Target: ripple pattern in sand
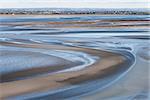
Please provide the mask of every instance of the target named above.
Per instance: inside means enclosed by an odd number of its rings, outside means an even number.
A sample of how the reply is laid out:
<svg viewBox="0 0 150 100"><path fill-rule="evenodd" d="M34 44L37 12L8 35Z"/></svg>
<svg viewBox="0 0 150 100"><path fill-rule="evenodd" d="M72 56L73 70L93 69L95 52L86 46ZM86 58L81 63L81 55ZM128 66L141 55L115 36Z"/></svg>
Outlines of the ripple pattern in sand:
<svg viewBox="0 0 150 100"><path fill-rule="evenodd" d="M138 35L143 37L147 36L148 30L148 16L130 16L131 17L123 16L109 16L109 20L106 16L81 16L69 18L65 16L62 18L43 18L30 18L26 17L20 18L2 18L2 23L0 24L1 30L0 29L1 52L0 56L1 62L0 70L1 76L0 87L3 91L1 97L5 99L6 98L19 99L23 98L30 99L28 98L44 99L52 98L54 99L69 98L83 95L93 91L97 90L97 88L102 89L106 88L117 80L130 70L133 66L135 62L134 50L133 45L137 45L137 42L131 41L131 45L126 42L132 38L125 37L121 34L129 34L133 36L138 33ZM147 43L147 38L141 41ZM123 21L122 18L126 18Z"/></svg>

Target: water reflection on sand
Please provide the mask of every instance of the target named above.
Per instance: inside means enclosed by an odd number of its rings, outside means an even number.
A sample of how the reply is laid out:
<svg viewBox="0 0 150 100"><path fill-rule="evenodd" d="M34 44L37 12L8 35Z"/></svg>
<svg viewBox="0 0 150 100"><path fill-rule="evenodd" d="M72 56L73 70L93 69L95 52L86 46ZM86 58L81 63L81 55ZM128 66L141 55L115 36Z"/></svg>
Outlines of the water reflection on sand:
<svg viewBox="0 0 150 100"><path fill-rule="evenodd" d="M147 99L149 94L148 79L150 54L148 44L149 46L149 17L144 15L128 16L104 16L96 15L90 16L86 15L82 16L64 16L41 16L37 17L29 16L1 16L0 31L1 51L0 58L2 62L0 68L1 78L0 89L2 90L1 94L1 98L21 99L26 99L30 98L37 99L46 99L51 98L55 99L70 98L88 99L90 100L97 99L110 100L142 99Z"/></svg>

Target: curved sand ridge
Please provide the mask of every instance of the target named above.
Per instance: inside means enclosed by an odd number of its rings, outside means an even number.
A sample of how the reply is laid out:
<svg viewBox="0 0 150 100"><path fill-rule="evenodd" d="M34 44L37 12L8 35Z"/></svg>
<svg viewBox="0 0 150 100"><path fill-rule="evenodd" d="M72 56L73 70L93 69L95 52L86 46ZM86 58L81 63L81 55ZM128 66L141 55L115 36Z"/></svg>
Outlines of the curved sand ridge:
<svg viewBox="0 0 150 100"><path fill-rule="evenodd" d="M52 50L48 51L37 50L37 52L33 52L33 49L29 50L27 49L26 51L24 50L21 51L21 49L16 51L17 50L4 50L6 49L10 49L9 47L2 50L1 51L1 58L3 58L2 60L0 74L1 72L1 82L7 82L21 79L26 78L31 76L40 75L45 73L54 74L52 73L64 72L74 70L79 70L87 66L88 65L92 65L90 64L94 63L94 59L89 55L84 54L86 53L81 53L66 51L67 52L58 50L56 51ZM6 67L3 67L4 66ZM16 73L18 74L15 74Z"/></svg>
<svg viewBox="0 0 150 100"><path fill-rule="evenodd" d="M66 50L79 52L83 52L91 55L94 56L100 57L101 59L96 61L95 63L81 70L75 71L62 72L58 73L54 73L50 75L41 76L28 78L15 81L6 82L0 83L0 87L3 92L1 94L1 98L6 98L8 97L31 93L34 92L39 92L61 88L70 86L77 85L95 80L102 79L106 77L110 77L128 69L133 62L128 61L131 60L130 56L124 56L118 53L115 53L106 51L96 50L87 48L73 47L69 47L60 45L56 46L58 45L30 44L21 44L5 42L0 43L4 46L11 46L15 47L32 48L40 49L53 50ZM49 65L45 70L41 67L39 67L40 69L37 68L31 69L29 71L31 70L31 74L37 71L37 69L38 69L38 72L42 71L44 72L48 72L49 70ZM8 75L9 76L13 76L13 78L18 77L22 74L22 72L20 73L19 71L17 72L9 74L3 76L4 78ZM23 76L26 75L28 75L28 71L23 71ZM62 66L61 64L57 63L55 67L57 70L58 65ZM59 59L55 57L53 58L62 61L62 59ZM66 65L71 63L67 61L68 62L64 64ZM46 59L51 59L51 57L47 57ZM66 60L63 60L63 62L66 62Z"/></svg>
<svg viewBox="0 0 150 100"><path fill-rule="evenodd" d="M2 48L0 48L3 53L2 59L4 60L3 64L2 79L0 84L1 94L0 98L5 99L14 99L18 98L18 100L23 99L47 99L51 98L57 100L79 96L90 93L96 90L101 89L105 90L108 85L114 88L113 93L117 91L117 95L108 94L110 92L106 90L107 97L116 96L120 95L120 93L124 94L124 90L128 90L130 87L134 88L141 87L136 85L136 83L141 83L142 76L139 74L140 70L144 77L148 73L146 68L143 72L143 68L135 70L136 74L130 75L132 80L124 80L122 76L130 70L132 66L135 61L134 53L134 49L137 50L137 55L139 55L135 57L139 57L145 62L143 63L137 60L136 64L140 67L142 66L147 67L145 63L149 61L148 48L135 49L133 46L137 44L142 43L139 45L147 44L146 39L150 39L147 36L148 32L149 20L149 16L82 16L63 16L62 17L58 16L46 16L36 17L38 18L33 17L25 18L27 17L6 18L2 19L0 36ZM123 81L134 83L126 86L126 88L123 87L123 91L118 90L111 84L120 78L121 76ZM115 37L111 36L123 36L121 35L129 36L127 38ZM134 38L138 39L140 40L132 40L131 35L135 35ZM134 79L138 77L140 77L137 82ZM141 36L145 36L143 38L141 41ZM121 83L118 87L122 87ZM126 50L131 51L126 53ZM12 69L9 68L13 65ZM134 68L136 69L137 66L134 66ZM8 59L11 59L8 63ZM143 83L146 82L142 80ZM99 49L103 48L103 50ZM132 52L133 54L129 53Z"/></svg>

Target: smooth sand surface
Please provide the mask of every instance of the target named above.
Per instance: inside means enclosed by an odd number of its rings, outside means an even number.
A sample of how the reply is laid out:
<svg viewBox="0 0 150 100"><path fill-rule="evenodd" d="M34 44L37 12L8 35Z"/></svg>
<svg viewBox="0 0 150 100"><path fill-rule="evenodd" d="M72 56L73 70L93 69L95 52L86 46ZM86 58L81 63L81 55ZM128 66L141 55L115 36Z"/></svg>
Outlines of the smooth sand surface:
<svg viewBox="0 0 150 100"><path fill-rule="evenodd" d="M70 72L60 73L55 74L46 76L36 77L31 78L22 80L8 82L0 83L0 87L1 91L4 91L1 94L1 98L3 98L3 99L7 97L19 95L21 94L34 92L41 91L45 91L45 90L61 88L65 86L70 86L74 84L77 84L92 80L104 77L108 75L110 75L117 71L119 71L118 65L123 64L126 59L122 55L105 51L91 49L83 48L66 47L62 46L47 45L33 44L17 44L13 43L13 46L26 47L26 48L30 47L35 48L54 49L65 50L71 50L78 51L82 52L83 51L94 56L97 56L102 58L92 65L84 69L83 70ZM2 45L12 46L12 43L2 43ZM16 76L20 72L16 73L18 72L11 74ZM32 70L33 72L35 71L33 70ZM25 71L24 74L26 74Z"/></svg>
<svg viewBox="0 0 150 100"><path fill-rule="evenodd" d="M98 100L100 98L104 100L107 100L109 98L115 100L125 100L129 99L138 100L149 100L150 96L149 94L150 90L149 91L150 83L150 59L145 59L145 57L143 57L140 55L144 53L148 53L148 47L144 45L140 45L144 47L142 47L138 46L134 52L136 55L136 62L132 69L127 73L124 77L114 84L113 84L108 88L103 89L103 91L98 91L82 97L81 96L80 100L92 100L90 99ZM146 55L146 58L148 58L150 57L150 55Z"/></svg>
<svg viewBox="0 0 150 100"><path fill-rule="evenodd" d="M116 36L123 35L127 36L133 34L130 32L141 34L148 34L149 23L148 22L147 16L110 16L106 15L106 16L93 15L89 16L85 15L81 16L73 15L69 15L40 16L21 16L14 15L16 16L5 16L1 15L2 21L0 24L2 28L0 35L2 50L9 50L12 52L6 51L10 53L7 55L16 63L12 65L18 64L18 60L14 58L15 54L18 58L24 57L24 54L30 57L36 57L38 58L33 58L36 62L40 57L44 57L42 61L35 64L34 68L30 68L30 65L28 69L13 71L8 73L2 74L2 80L0 84L0 98L4 99L26 95L34 93L46 93L50 91L67 88L73 86L83 86L80 84L96 81L103 79L111 79L114 81L112 77L116 75L115 79L117 79L130 68L134 61L136 62L134 57L130 57L126 52L126 50L130 51L131 55L133 56L132 52L133 50L132 46L137 44L142 45L146 43L144 39L140 41L135 40L139 38L137 38L131 41L132 37L124 39L118 37L111 37L107 32ZM60 72L51 74L51 72L62 70L66 68L71 68L81 64L77 63L74 63L69 60L62 57L53 55L54 56L39 55L38 53L29 53L27 49L31 49L35 52L36 50L43 49L48 51L53 50L61 50L66 52L70 51L88 54L89 55L95 58L95 62L89 65L82 69L76 71ZM118 86L122 88L122 84L130 82L135 86L138 82L138 77L141 78L140 75L137 77L139 71L136 72L138 73L129 75L130 80L125 80ZM149 61L149 57L147 51L148 49L144 48L138 51L138 57L141 57L140 60ZM132 88L127 84L123 91L127 91L127 93L131 93L131 89L138 88L136 87ZM45 58L53 61L57 60L60 63L51 64L50 65L51 61L46 61L47 65L41 65L45 63ZM118 96L123 92L118 89L118 90L114 92L115 89L112 89L115 96ZM21 60L19 63L24 62L29 65L33 62L29 60ZM143 62L137 62L141 66L148 66ZM104 96L112 95L109 91L106 91ZM7 63L7 56L5 63L8 68L11 62ZM140 89L148 85L139 85ZM21 48L22 49L28 52L20 52ZM12 50L19 50L18 54ZM20 68L27 66L20 64ZM116 50L114 51L107 51L106 49ZM81 95L88 93L84 91ZM64 90L62 95L66 95ZM79 94L81 91L75 91ZM100 97L103 98L103 92ZM97 90L98 86L93 90ZM103 50L96 50L98 49L105 49ZM101 88L105 87L103 84ZM86 21L89 17L90 20ZM109 37L105 37L106 34ZM9 55L13 55L11 58ZM145 72L141 72L142 75ZM115 86L111 84L111 87ZM92 88L86 88L90 90Z"/></svg>

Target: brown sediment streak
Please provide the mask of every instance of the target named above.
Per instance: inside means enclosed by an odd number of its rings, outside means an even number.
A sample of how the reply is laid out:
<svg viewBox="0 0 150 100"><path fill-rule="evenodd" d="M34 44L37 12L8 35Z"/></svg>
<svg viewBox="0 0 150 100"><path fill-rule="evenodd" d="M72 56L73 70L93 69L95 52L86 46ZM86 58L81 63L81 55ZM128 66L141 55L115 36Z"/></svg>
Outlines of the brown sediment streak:
<svg viewBox="0 0 150 100"><path fill-rule="evenodd" d="M125 28L132 27L130 28L135 27L149 27L149 23L148 25L149 20L98 20L84 21L80 20L78 21L71 21L55 22L50 22L52 21L44 22L20 22L22 23L18 22L12 23L11 22L7 23L1 23L0 25L18 26L17 25L21 26L19 25L23 26L27 26L42 25L47 25L47 27L51 27L66 28L91 28L89 27L94 28L121 28L119 27L123 28L121 27ZM107 25L100 25L103 23L107 23ZM135 24L138 23L138 25ZM130 23L131 25L128 24ZM121 26L120 24L121 22ZM125 24L127 25L124 25ZM146 25L143 25L144 24Z"/></svg>
<svg viewBox="0 0 150 100"><path fill-rule="evenodd" d="M27 69L15 72L12 72L4 74L1 75L1 79L0 82L10 82L20 78L24 78L32 76L37 74L38 75L46 73L54 72L59 70L66 69L66 67L66 66L70 66L68 67L67 68L69 68L79 65L79 63L75 63L68 61L62 64L58 64L57 66L43 66L36 68ZM62 60L61 62L63 62Z"/></svg>
<svg viewBox="0 0 150 100"><path fill-rule="evenodd" d="M49 22L51 21L45 22L27 22L19 23L21 22L11 23L0 23L0 25L16 25L14 24L19 25L28 25L41 24L47 24L45 25L50 24L55 24L53 25L57 24L55 25L60 24L95 24L99 22L118 22L116 23L121 22L123 23L128 22L132 22L130 23L135 22L139 22L137 23L141 22L145 22L146 23L150 21L148 20L94 20L90 21L70 21L56 22Z"/></svg>
<svg viewBox="0 0 150 100"><path fill-rule="evenodd" d="M46 91L46 90L62 88L67 86L71 86L71 85L83 83L89 81L102 78L108 76L106 75L111 75L116 72L120 70L118 69L122 67L121 66L126 60L126 58L119 54L106 51L91 49L87 48L73 47L69 47L53 45L49 45L43 44L45 45L37 44L20 44L5 42L4 42L0 44L2 45L13 46L27 48L40 48L50 50L48 49L63 50L71 50L75 51L84 52L91 55L100 57L101 59L96 61L94 64L90 65L90 66L78 71L66 72L59 73L55 73L51 75L34 77L27 79L26 79L15 81L0 83L0 91L2 91L0 97L1 98L3 99L8 97L15 96L22 94L34 92ZM15 75L19 74L19 72L17 73L16 71ZM32 70L33 72L35 71L33 70Z"/></svg>

